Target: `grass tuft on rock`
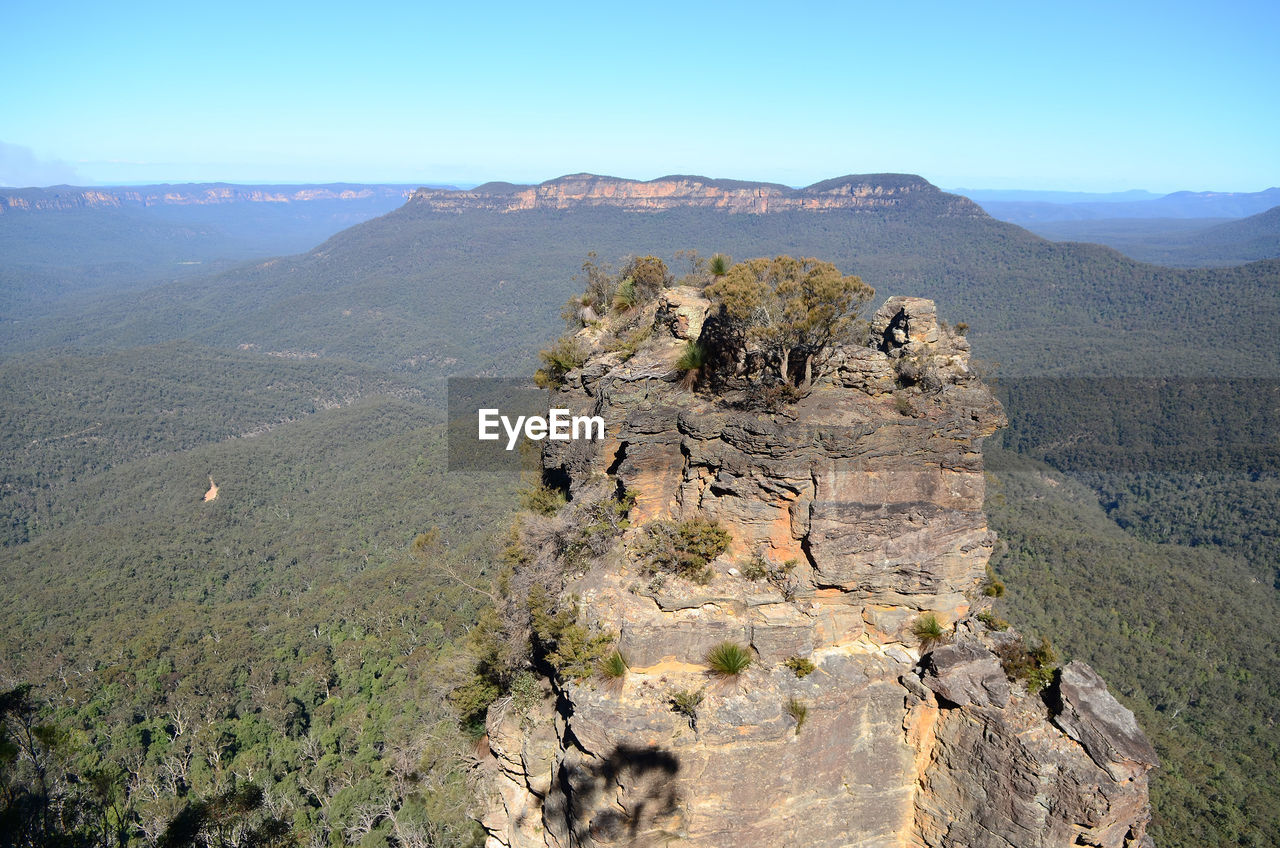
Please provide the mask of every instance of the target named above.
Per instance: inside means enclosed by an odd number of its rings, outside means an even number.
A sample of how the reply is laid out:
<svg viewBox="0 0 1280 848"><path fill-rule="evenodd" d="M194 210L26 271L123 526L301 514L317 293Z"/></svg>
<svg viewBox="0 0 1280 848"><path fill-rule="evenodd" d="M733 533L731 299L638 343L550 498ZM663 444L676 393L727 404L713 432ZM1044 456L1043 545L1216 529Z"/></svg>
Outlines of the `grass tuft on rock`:
<svg viewBox="0 0 1280 848"><path fill-rule="evenodd" d="M940 643L946 640L947 632L934 613L930 612L921 615L912 626L912 631L920 643L921 650L927 652Z"/></svg>
<svg viewBox="0 0 1280 848"><path fill-rule="evenodd" d="M709 651L706 657L706 662L714 675L724 678L736 677L746 670L751 664L753 659L750 649L731 641L726 641L716 646Z"/></svg>
<svg viewBox="0 0 1280 848"><path fill-rule="evenodd" d="M628 672L629 668L621 652L616 648L600 662L599 671L602 676L610 680L622 680Z"/></svg>
<svg viewBox="0 0 1280 848"><path fill-rule="evenodd" d="M796 723L795 731L797 736L807 717L808 705L802 700L793 696L788 701L786 705L786 712Z"/></svg>

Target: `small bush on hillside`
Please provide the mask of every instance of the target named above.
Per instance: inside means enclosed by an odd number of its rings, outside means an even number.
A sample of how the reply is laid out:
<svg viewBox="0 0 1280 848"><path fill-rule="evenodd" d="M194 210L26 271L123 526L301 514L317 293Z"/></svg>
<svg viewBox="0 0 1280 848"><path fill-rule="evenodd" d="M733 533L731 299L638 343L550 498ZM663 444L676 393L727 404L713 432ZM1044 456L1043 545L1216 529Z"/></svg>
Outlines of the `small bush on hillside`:
<svg viewBox="0 0 1280 848"><path fill-rule="evenodd" d="M657 256L648 255L629 259L621 270L621 276L632 280L638 302L647 302L653 299L660 290L671 285L674 279L665 262Z"/></svg>
<svg viewBox="0 0 1280 848"><path fill-rule="evenodd" d="M976 616L978 620L991 630L1001 632L1007 630L1011 624L1008 621L998 617L991 611L987 610L980 613Z"/></svg>
<svg viewBox="0 0 1280 848"><path fill-rule="evenodd" d="M577 622L578 606L576 596L560 604L542 586L533 586L528 599L532 637L535 658L542 660L562 679L584 680L590 676L609 652L612 639L606 634L593 634Z"/></svg>
<svg viewBox="0 0 1280 848"><path fill-rule="evenodd" d="M564 376L582 365L586 360L587 354L573 337L562 337L550 348L541 351L539 355L544 364L535 374L535 383L542 388L557 389L564 385Z"/></svg>
<svg viewBox="0 0 1280 848"><path fill-rule="evenodd" d="M748 580L757 581L768 579L771 573L768 561L761 555L757 554L744 563L741 569L742 576Z"/></svg>
<svg viewBox="0 0 1280 848"><path fill-rule="evenodd" d="M640 303L640 297L633 279L625 278L618 287L612 301L612 309L617 312L624 312L633 308Z"/></svg>
<svg viewBox="0 0 1280 848"><path fill-rule="evenodd" d="M808 705L802 700L793 696L788 701L786 705L786 712L796 723L795 731L797 736L807 717Z"/></svg>
<svg viewBox="0 0 1280 848"><path fill-rule="evenodd" d="M1006 586L996 575L991 566L987 564L986 571L987 580L983 588L983 594L988 597L998 598L1004 596L1006 591Z"/></svg>
<svg viewBox="0 0 1280 848"><path fill-rule="evenodd" d="M580 299L581 304L592 308L598 314L602 315L607 312L618 285L618 278L607 264L600 261L598 255L592 250L582 265L582 274L574 278L584 282L584 289Z"/></svg>
<svg viewBox="0 0 1280 848"><path fill-rule="evenodd" d="M568 502L562 491L543 485L536 485L525 489L521 493L521 503L524 508L539 514L548 516L553 515Z"/></svg>
<svg viewBox="0 0 1280 848"><path fill-rule="evenodd" d="M1034 694L1052 682L1059 659L1050 642L1043 637L1036 648L1028 649L1023 638L1019 638L999 646L996 652L1009 679L1025 681L1028 691Z"/></svg>
<svg viewBox="0 0 1280 848"><path fill-rule="evenodd" d="M568 572L583 571L592 560L607 553L630 525L629 512L634 503L634 496L629 494L621 498L606 497L586 505L580 513L578 522L564 531L560 536L561 552Z"/></svg>
<svg viewBox="0 0 1280 848"><path fill-rule="evenodd" d="M695 341L689 341L675 365L676 369L684 373L683 384L686 388L693 388L697 382L706 361L706 350Z"/></svg>
<svg viewBox="0 0 1280 848"><path fill-rule="evenodd" d="M611 680L620 680L625 677L629 669L624 657L619 650L616 648L601 661L599 668L600 674L604 677Z"/></svg>
<svg viewBox="0 0 1280 848"><path fill-rule="evenodd" d="M636 328L619 336L615 336L605 344L605 350L620 353L624 361L631 358L643 344L652 334L652 324L647 324Z"/></svg>
<svg viewBox="0 0 1280 848"><path fill-rule="evenodd" d="M804 392L796 387L786 383L774 382L762 385L755 389L741 401L740 406L748 411L775 414L796 403L804 397Z"/></svg>

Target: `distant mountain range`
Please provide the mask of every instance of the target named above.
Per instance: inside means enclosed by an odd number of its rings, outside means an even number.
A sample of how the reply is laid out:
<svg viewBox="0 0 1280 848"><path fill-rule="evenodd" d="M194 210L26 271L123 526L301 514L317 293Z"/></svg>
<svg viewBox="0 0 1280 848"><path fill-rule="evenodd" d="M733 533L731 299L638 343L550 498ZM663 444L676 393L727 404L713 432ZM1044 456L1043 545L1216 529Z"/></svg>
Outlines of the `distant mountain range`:
<svg viewBox="0 0 1280 848"><path fill-rule="evenodd" d="M240 203L295 204L317 204L334 201L381 207L402 202L417 186L403 185L324 184L320 185L240 185L224 183L193 183L189 184L106 187L57 186L44 188L0 188L0 212L45 211L96 208L114 208L170 206L202 206Z"/></svg>
<svg viewBox="0 0 1280 848"><path fill-rule="evenodd" d="M116 187L71 187L0 189L0 314L42 309L50 300L77 293L118 286L136 287L156 281L216 272L242 261L305 251L337 232L383 214L403 204L416 187L388 185L273 185L251 186L217 183Z"/></svg>
<svg viewBox="0 0 1280 848"><path fill-rule="evenodd" d="M1091 242L1112 247L1139 261L1176 267L1218 267L1280 257L1280 205L1248 217L1235 219L1227 218L1119 218L1038 222L1025 225L1027 229L1053 241Z"/></svg>
<svg viewBox="0 0 1280 848"><path fill-rule="evenodd" d="M978 205L911 175L847 175L800 189L680 175L642 182L579 173L533 186L489 184L465 191L422 189L391 213L346 230L307 253L190 282L179 281L136 295L105 294L80 306L75 317L15 303L0 334L0 349L10 352L52 345L98 345L125 334L134 344L152 344L183 335L214 346L258 345L265 350L298 350L374 364L429 379L469 370L524 369L537 345L559 324L558 307L579 285L568 278L592 249L613 262L628 252L672 257L681 249L728 253L736 258L783 253L823 257L861 275L883 293L935 297L952 319L970 323L976 349L1012 370L1105 373L1131 368L1174 328L1200 338L1218 325L1238 339L1226 353L1189 345L1182 358L1154 357L1149 366L1201 373L1206 368L1274 372L1276 351L1265 339L1239 336L1257 305L1274 299L1275 266L1259 265L1208 273L1144 266L1103 247L1054 244L988 216ZM1237 295L1225 303L1209 293L1230 288ZM34 300L40 289L9 290Z"/></svg>
<svg viewBox="0 0 1280 848"><path fill-rule="evenodd" d="M1158 197L1125 198L1129 193L1099 197L1089 195L1069 196L1054 200L1045 199L1040 193L1030 193L1034 196L1023 199L1008 197L1014 193L975 191L968 195L993 217L1023 226L1053 221L1135 218L1236 218L1257 214L1280 204L1280 188L1273 187L1259 192L1246 193L1181 191Z"/></svg>
<svg viewBox="0 0 1280 848"><path fill-rule="evenodd" d="M1111 203L1141 201L1157 199L1165 195L1138 189L1108 193L1046 190L984 189L953 188L946 191L967 197L981 204L989 202L1039 202L1059 204L1071 204L1089 202L1104 202Z"/></svg>

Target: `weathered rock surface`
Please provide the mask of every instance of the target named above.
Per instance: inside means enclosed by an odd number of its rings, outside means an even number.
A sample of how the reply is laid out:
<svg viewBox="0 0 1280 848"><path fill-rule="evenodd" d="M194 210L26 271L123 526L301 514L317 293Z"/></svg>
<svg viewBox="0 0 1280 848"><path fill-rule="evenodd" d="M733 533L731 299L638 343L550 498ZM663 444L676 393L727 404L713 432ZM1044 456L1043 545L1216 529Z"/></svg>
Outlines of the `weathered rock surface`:
<svg viewBox="0 0 1280 848"><path fill-rule="evenodd" d="M957 706L987 706L1003 708L1009 703L1010 685L998 660L986 647L969 640L958 640L951 644L944 645L930 652L923 660L925 685L940 697Z"/></svg>
<svg viewBox="0 0 1280 848"><path fill-rule="evenodd" d="M983 514L982 440L1004 422L1000 407L968 368L968 345L939 321L931 301L894 297L875 314L868 346L838 350L803 399L772 414L746 411L751 397L685 390L673 364L707 317L710 304L693 288L667 291L636 319L653 325L650 337L631 357L598 351L569 376L556 404L605 418L604 442L548 442L542 461L574 495L560 522L582 521L592 498L613 490L634 498L629 527L610 552L567 577L562 592L579 597L581 622L612 636L631 669L622 680L569 681L520 719L496 710L489 720L491 808L483 819L492 846L527 848L609 845L774 846L1115 846L1144 845L1148 809L1146 773L1156 760L1140 730L1092 671L1073 663L1044 699L1007 680L990 635L972 619L994 540ZM637 545L650 521L698 517L717 519L733 538L706 585L647 572ZM706 652L725 640L749 647L755 662L736 678L711 676ZM955 637L922 658L913 627L926 611ZM671 709L673 694L702 691L693 717ZM801 678L785 662L806 657L816 669ZM598 329L581 331L585 346L601 340Z"/></svg>
<svg viewBox="0 0 1280 848"><path fill-rule="evenodd" d="M1056 691L1058 711L1053 720L1072 738L1079 742L1097 765L1105 769L1117 780L1127 780L1144 773L1159 762L1155 751L1140 729L1132 712L1117 702L1107 689L1104 680L1089 666L1081 662L1071 662L1063 668Z"/></svg>

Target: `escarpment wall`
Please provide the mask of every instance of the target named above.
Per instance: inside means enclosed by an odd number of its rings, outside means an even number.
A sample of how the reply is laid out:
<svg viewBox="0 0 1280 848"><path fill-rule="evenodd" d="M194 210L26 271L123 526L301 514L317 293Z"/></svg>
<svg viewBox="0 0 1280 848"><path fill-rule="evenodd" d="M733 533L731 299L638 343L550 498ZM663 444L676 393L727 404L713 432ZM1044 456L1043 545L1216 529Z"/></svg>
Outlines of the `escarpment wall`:
<svg viewBox="0 0 1280 848"><path fill-rule="evenodd" d="M508 212L535 210L607 207L637 212L657 212L686 208L711 208L731 213L766 214L794 211L867 210L884 211L925 196L939 205L942 215L986 217L980 207L963 197L945 194L921 178L907 175L851 175L798 189L776 184L715 180L694 176L671 176L643 182L588 174L574 174L534 185L488 184L465 190L420 189L410 198L421 206L436 211L486 210Z"/></svg>
<svg viewBox="0 0 1280 848"><path fill-rule="evenodd" d="M804 399L758 412L749 392L689 391L672 365L690 340L700 337L710 305L695 289L671 289L634 320L653 331L632 355L604 350L605 325L582 330L578 341L594 352L561 389L556 404L605 417L608 435L602 443L548 443L543 465L568 482L572 499L557 520L572 526L600 497L634 497L629 526L609 552L566 574L562 595L578 597L581 623L611 636L630 668L622 678L557 681L539 704L521 711L503 700L490 712L485 772L490 806L483 818L491 846L673 845L730 846L1131 846L1147 844L1147 773L1156 759L1140 730L1088 666L1071 663L1045 694L1008 679L995 653L1016 637L989 631L974 618L994 539L982 511L984 488L981 442L1004 421L1000 407L968 367L968 343L938 322L930 301L890 298L872 320L868 345L837 350ZM641 542L652 521L717 520L733 539L705 584L646 569ZM749 648L754 663L736 677L712 677L706 654L727 640ZM926 614L940 622L944 637L923 655L916 628ZM673 696L702 693L693 710L673 710Z"/></svg>

